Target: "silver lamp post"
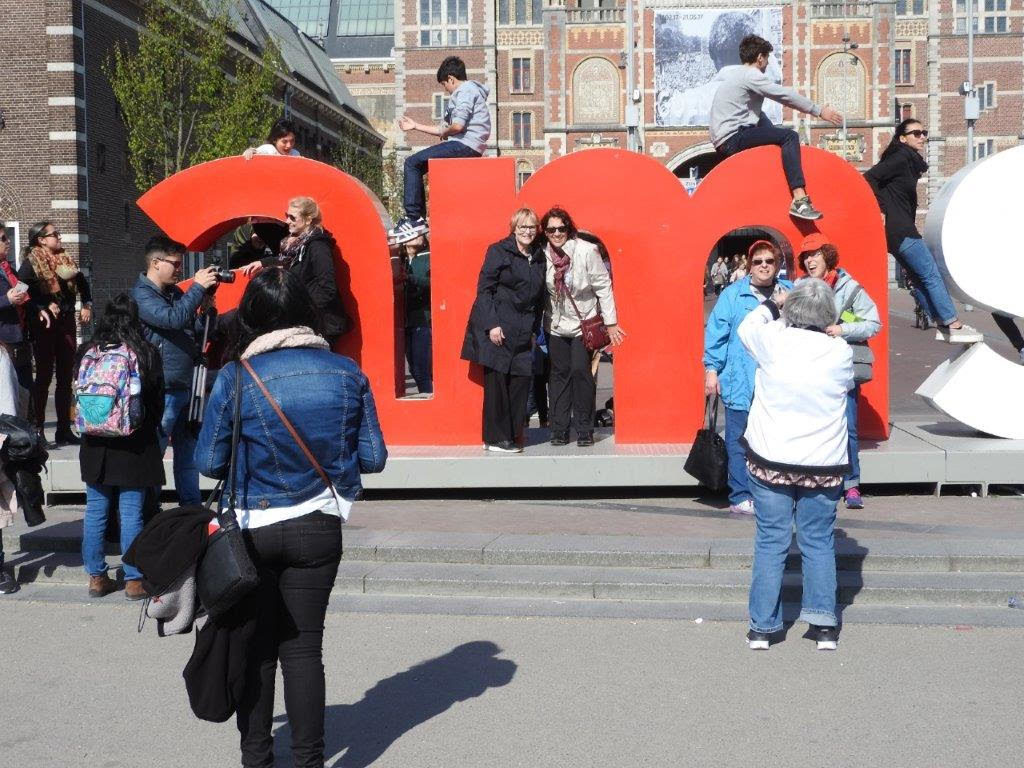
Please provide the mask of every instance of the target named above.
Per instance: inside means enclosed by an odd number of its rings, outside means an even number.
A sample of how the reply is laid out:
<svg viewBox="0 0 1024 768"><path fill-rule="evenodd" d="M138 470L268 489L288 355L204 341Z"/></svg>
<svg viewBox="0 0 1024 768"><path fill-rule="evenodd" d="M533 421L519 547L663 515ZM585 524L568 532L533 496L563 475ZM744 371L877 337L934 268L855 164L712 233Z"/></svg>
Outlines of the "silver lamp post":
<svg viewBox="0 0 1024 768"><path fill-rule="evenodd" d="M848 160L847 113L847 104L843 104L841 136L842 146L842 155L844 160ZM851 53L843 79L847 94L849 89L849 69L856 65L859 61L857 57ZM844 55L858 48L859 44L851 41L847 31L842 37Z"/></svg>

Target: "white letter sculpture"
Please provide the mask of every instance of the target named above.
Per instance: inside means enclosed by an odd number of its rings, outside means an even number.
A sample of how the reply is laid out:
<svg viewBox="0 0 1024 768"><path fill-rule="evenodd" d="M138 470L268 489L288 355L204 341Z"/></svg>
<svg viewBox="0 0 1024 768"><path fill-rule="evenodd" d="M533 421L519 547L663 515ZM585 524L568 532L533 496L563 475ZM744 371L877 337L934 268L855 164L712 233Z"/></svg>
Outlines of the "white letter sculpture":
<svg viewBox="0 0 1024 768"><path fill-rule="evenodd" d="M924 235L953 296L977 307L1015 317L1024 316L1024 290L1020 287L1024 268L1021 226L1024 215L1024 147L1016 147L960 169L944 186L928 211ZM916 391L938 410L976 430L1003 438L1024 439L1024 367L1008 360L982 342L967 346L961 353L940 365Z"/></svg>

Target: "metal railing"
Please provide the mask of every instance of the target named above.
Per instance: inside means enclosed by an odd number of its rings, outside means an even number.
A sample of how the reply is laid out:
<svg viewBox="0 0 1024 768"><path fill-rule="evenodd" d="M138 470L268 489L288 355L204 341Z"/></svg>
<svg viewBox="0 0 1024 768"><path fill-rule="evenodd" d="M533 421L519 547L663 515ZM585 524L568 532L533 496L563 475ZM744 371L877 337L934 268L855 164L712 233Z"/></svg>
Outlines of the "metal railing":
<svg viewBox="0 0 1024 768"><path fill-rule="evenodd" d="M613 7L611 8L572 8L566 10L567 18L567 23L623 23L625 20L625 9L620 7Z"/></svg>
<svg viewBox="0 0 1024 768"><path fill-rule="evenodd" d="M848 2L811 3L811 15L815 18L854 18L871 16L871 3L852 0Z"/></svg>

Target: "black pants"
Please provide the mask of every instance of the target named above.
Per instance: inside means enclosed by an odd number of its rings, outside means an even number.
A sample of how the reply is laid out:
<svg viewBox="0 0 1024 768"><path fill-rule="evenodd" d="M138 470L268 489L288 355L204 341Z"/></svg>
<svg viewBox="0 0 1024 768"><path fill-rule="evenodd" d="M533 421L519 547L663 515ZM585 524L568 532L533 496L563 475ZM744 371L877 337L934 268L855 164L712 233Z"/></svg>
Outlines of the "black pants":
<svg viewBox="0 0 1024 768"><path fill-rule="evenodd" d="M526 417L527 402L532 378L530 375L517 375L501 372L484 366L483 442L487 444L496 444L507 441L515 442L522 430Z"/></svg>
<svg viewBox="0 0 1024 768"><path fill-rule="evenodd" d="M549 383L550 413L550 425L552 433L569 431L570 424L570 414L577 433L588 433L594 430L596 384L591 367L592 353L584 347L582 336L570 338L552 335L548 339L551 369Z"/></svg>
<svg viewBox="0 0 1024 768"><path fill-rule="evenodd" d="M792 129L776 127L766 115L762 114L756 126L742 128L716 149L721 156L726 157L756 146L776 145L781 147L783 169L791 190L805 187L801 161L799 135Z"/></svg>
<svg viewBox="0 0 1024 768"><path fill-rule="evenodd" d="M321 513L313 514L244 532L261 578L257 590L258 618L254 637L248 651L245 692L237 710L237 725L241 735L242 765L246 768L271 768L274 764L272 729L276 667L280 658L284 683L285 707L291 731L293 763L296 768L323 768L325 685L322 651L325 613L342 553L341 523L339 518Z"/></svg>

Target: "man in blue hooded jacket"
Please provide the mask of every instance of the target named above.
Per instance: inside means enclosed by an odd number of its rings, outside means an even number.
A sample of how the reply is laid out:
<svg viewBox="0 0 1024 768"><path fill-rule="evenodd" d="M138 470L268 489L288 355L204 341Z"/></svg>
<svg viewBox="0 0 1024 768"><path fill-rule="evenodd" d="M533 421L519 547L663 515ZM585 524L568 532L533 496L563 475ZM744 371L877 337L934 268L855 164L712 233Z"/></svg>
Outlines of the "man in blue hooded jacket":
<svg viewBox="0 0 1024 768"><path fill-rule="evenodd" d="M748 413L753 399L755 363L737 336L737 329L746 315L779 290L790 290L792 282L776 279L784 258L781 249L769 240L757 240L749 247L747 259L748 274L723 290L706 324L704 344L705 392L707 396L721 395L725 408L725 440L728 458L728 475L730 510L733 514L754 515L754 504L748 485L745 451L739 441L746 430Z"/></svg>

